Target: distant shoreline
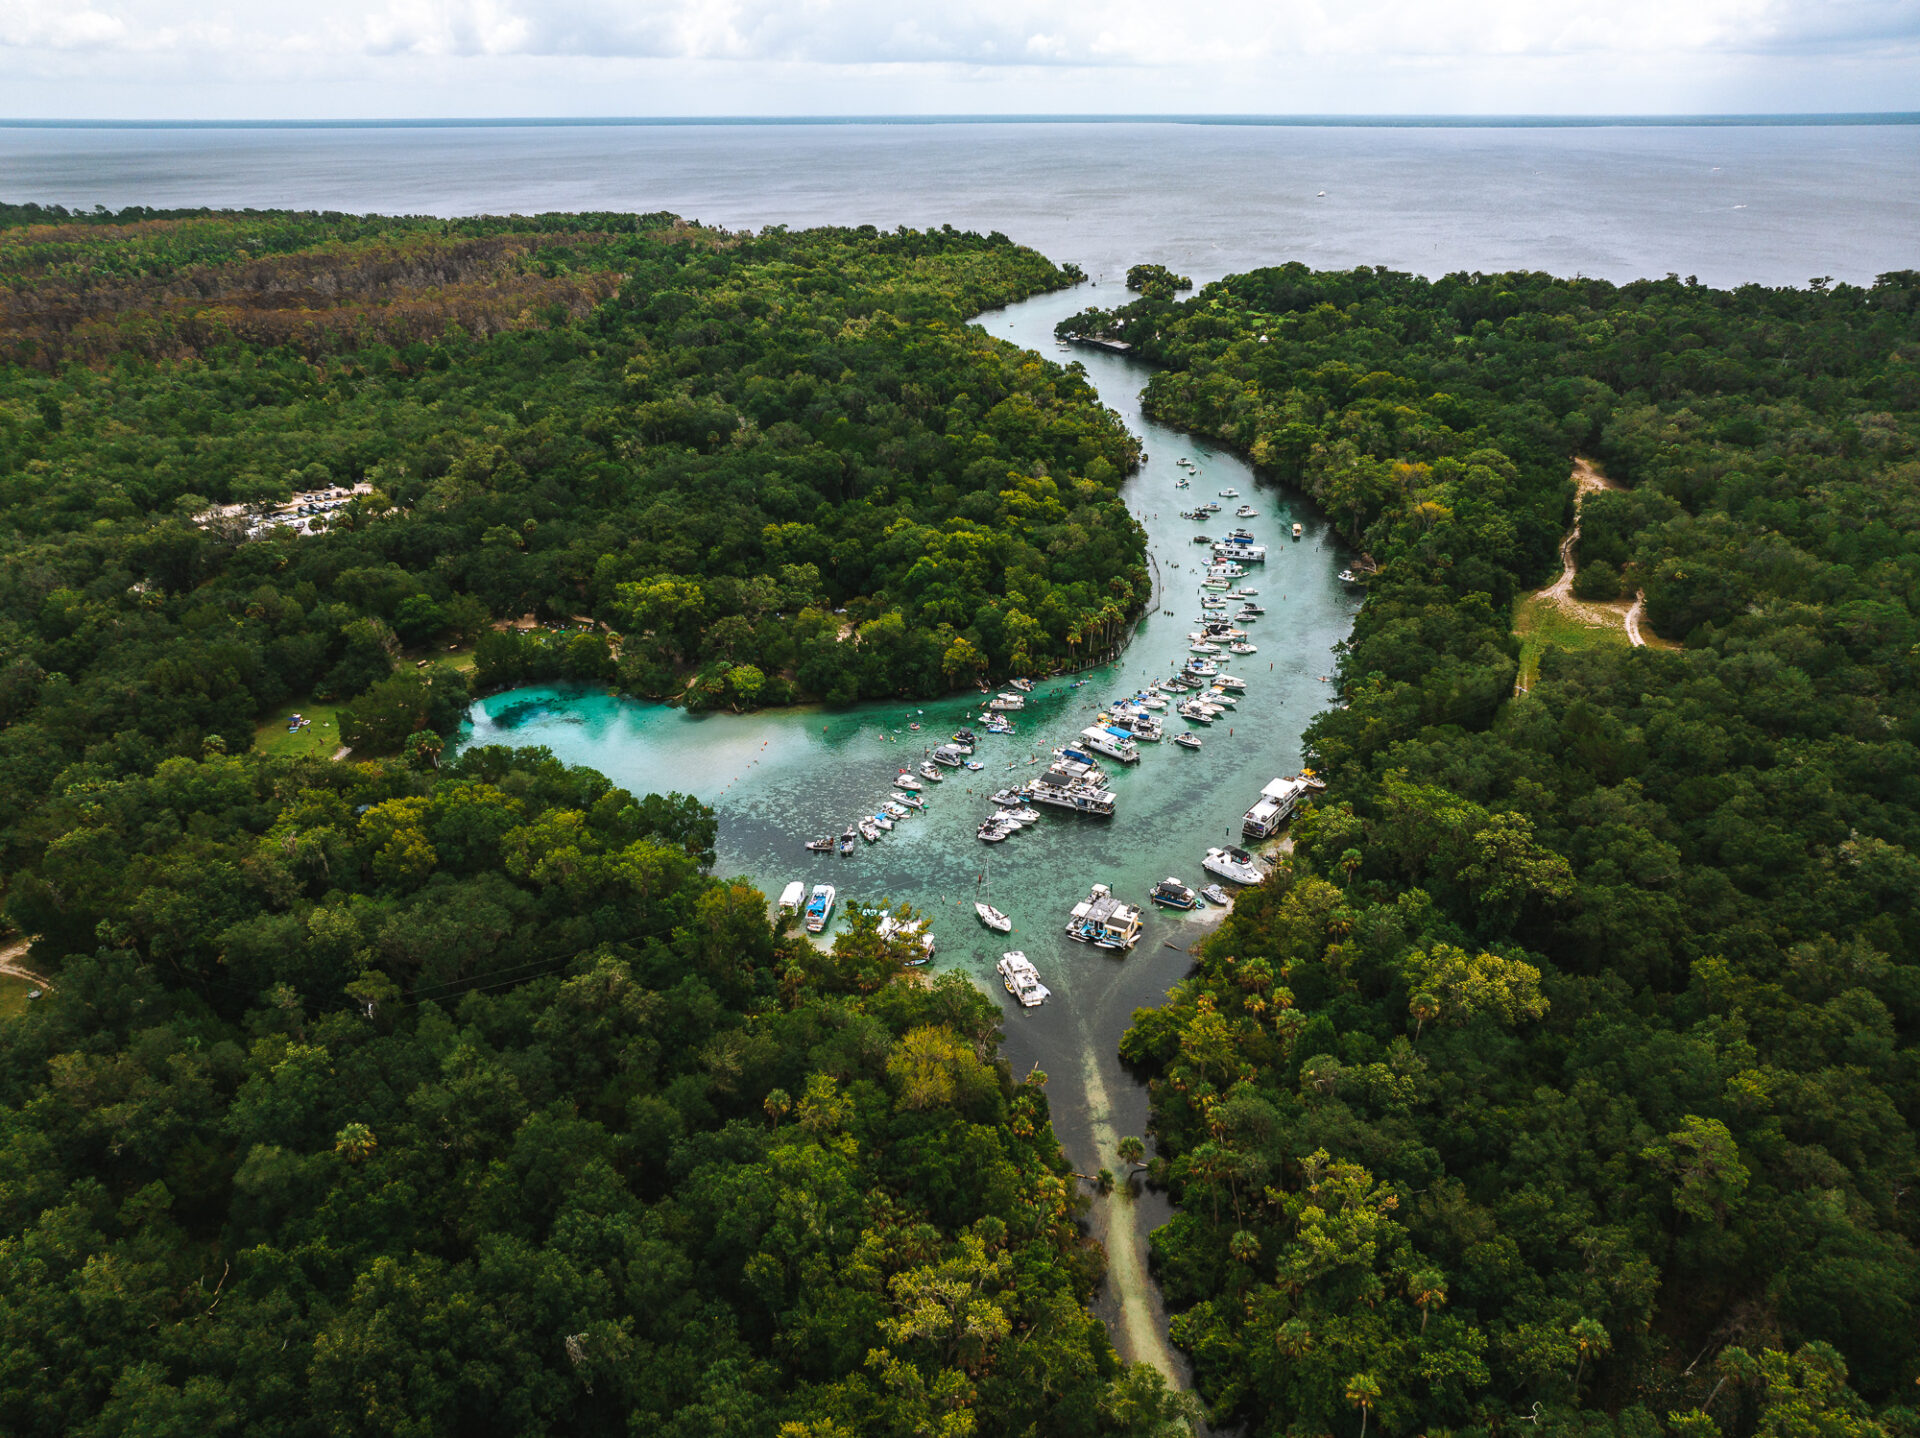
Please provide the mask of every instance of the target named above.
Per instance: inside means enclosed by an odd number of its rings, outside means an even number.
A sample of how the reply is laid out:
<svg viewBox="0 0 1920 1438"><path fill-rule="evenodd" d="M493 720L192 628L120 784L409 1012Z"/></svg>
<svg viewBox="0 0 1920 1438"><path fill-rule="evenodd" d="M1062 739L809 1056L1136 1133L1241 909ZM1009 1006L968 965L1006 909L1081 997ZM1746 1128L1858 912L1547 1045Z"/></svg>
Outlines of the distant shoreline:
<svg viewBox="0 0 1920 1438"><path fill-rule="evenodd" d="M0 129L167 130L309 130L684 127L1035 125L1040 124L1128 124L1326 128L1460 129L1697 128L1881 126L1920 125L1920 111L1900 112L1655 115L1382 115L1098 114L570 117L267 119L160 119L0 118Z"/></svg>

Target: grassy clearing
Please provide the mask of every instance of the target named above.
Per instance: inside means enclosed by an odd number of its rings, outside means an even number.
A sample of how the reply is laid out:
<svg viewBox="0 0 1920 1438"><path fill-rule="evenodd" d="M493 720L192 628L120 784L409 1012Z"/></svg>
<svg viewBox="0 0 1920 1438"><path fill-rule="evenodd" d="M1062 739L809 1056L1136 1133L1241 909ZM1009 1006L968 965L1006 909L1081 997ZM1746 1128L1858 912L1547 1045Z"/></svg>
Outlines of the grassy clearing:
<svg viewBox="0 0 1920 1438"><path fill-rule="evenodd" d="M23 1013L28 1005L27 992L39 986L9 974L0 974L0 1020L17 1016Z"/></svg>
<svg viewBox="0 0 1920 1438"><path fill-rule="evenodd" d="M271 755L286 757L312 756L330 758L340 745L336 706L307 701L288 703L257 727L254 744L256 749ZM288 733L287 728L290 715L296 711L312 720L312 725L296 733Z"/></svg>
<svg viewBox="0 0 1920 1438"><path fill-rule="evenodd" d="M1519 684L1530 689L1537 677L1542 653L1549 647L1576 650L1607 646L1625 647L1628 643L1622 622L1614 615L1607 624L1587 623L1551 600L1528 594L1517 603L1514 618L1514 631L1521 641Z"/></svg>

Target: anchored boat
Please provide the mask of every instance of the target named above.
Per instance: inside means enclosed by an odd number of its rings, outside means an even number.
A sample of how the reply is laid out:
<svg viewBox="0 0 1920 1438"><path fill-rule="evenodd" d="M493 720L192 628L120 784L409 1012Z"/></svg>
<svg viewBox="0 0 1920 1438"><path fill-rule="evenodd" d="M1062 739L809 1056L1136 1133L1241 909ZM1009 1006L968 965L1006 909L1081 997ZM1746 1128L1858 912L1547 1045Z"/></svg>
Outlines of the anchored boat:
<svg viewBox="0 0 1920 1438"><path fill-rule="evenodd" d="M819 884L813 888L806 910L805 924L808 932L819 933L825 928L836 898L836 890L832 884Z"/></svg>
<svg viewBox="0 0 1920 1438"><path fill-rule="evenodd" d="M1008 992L1024 1007L1038 1007L1050 996L1050 992L1041 982L1034 966L1022 951L1011 951L1004 954L996 967Z"/></svg>

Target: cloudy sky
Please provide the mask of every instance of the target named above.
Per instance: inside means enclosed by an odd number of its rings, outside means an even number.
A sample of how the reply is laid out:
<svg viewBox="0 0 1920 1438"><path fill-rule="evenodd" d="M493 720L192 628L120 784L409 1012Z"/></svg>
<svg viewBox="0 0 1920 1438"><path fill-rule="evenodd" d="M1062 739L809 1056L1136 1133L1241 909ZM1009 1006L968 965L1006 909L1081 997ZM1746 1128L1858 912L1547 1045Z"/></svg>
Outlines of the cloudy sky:
<svg viewBox="0 0 1920 1438"><path fill-rule="evenodd" d="M1920 109L1920 0L1196 0L485 0L344 0L294 6L277 0L0 0L0 117L267 118L955 113L1728 113Z"/></svg>

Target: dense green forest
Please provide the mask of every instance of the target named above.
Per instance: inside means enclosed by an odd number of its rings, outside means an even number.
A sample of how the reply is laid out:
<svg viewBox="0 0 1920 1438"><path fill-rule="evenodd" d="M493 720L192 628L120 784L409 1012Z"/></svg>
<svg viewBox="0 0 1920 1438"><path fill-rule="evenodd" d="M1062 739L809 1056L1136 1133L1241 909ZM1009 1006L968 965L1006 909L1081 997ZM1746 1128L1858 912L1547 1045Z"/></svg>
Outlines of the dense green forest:
<svg viewBox="0 0 1920 1438"><path fill-rule="evenodd" d="M965 981L905 969L919 949L861 916L824 952L770 921L760 892L712 875L714 815L683 795L636 797L538 751L444 751L476 682L585 678L710 706L921 693L1066 661L1113 636L1145 592L1143 537L1115 495L1138 449L1080 376L968 328L969 315L1073 278L1001 236L856 230L731 235L660 215L438 220L206 213L75 214L17 205L0 220L0 870L7 918L48 987L0 1040L0 1431L20 1435L728 1434L796 1437L1186 1433L1189 1399L1118 1359L1087 1304L1104 1264L1049 1121L1043 1074L1012 1075L997 1055L997 1008ZM353 763L250 753L261 716L307 699L338 701ZM353 488L317 534L254 523L291 494Z"/></svg>
<svg viewBox="0 0 1920 1438"><path fill-rule="evenodd" d="M1519 273L1424 279L1375 269L1320 274L1292 264L1068 319L1060 331L1123 338L1160 367L1145 396L1150 415L1243 450L1272 478L1305 488L1377 570L1338 672L1340 702L1307 736L1330 793L1296 825L1289 863L1239 904L1164 1008L1138 1012L1123 1053L1152 1078L1155 1160L1180 1214L1153 1236L1157 1268L1213 1412L1258 1434L1588 1431L1632 1438L1920 1432L1920 1162L1920 624L1920 273L1887 274L1875 285L1717 291L1675 278L1624 286ZM1570 457L1592 455L1626 488L1588 499L1579 554L1610 590L1644 591L1648 618L1678 651L1611 646L1547 654L1531 692L1516 697L1515 597L1547 580L1571 510Z"/></svg>
<svg viewBox="0 0 1920 1438"><path fill-rule="evenodd" d="M439 769L226 755L166 759L150 774L69 792L50 806L63 838L15 886L13 913L40 929L36 955L62 955L53 994L7 1025L0 1047L0 1430L19 1435L685 1434L830 1438L850 1434L1164 1434L1179 1408L1156 1371L1123 1369L1086 1304L1103 1262L1075 1221L1084 1202L1052 1135L1041 1074L1016 1081L996 1058L998 1008L958 975L922 984L901 977L917 946L861 918L825 953L769 924L762 894L709 876L714 817L691 798L637 798L539 751L481 748Z"/></svg>
<svg viewBox="0 0 1920 1438"><path fill-rule="evenodd" d="M932 694L988 676L1051 668L1109 642L1145 596L1144 537L1116 496L1138 448L1080 376L965 325L978 310L1068 282L1071 274L998 235L832 230L735 236L658 216L593 215L451 221L304 215L66 216L16 206L0 242L0 866L29 860L52 835L34 817L45 795L145 772L217 734L234 754L251 745L256 721L294 700L345 703L344 735L363 753L393 752L414 732L448 731L467 699L465 676L409 663L475 640L478 685L588 678L702 707ZM327 533L247 538L242 517L195 522L220 505L262 506L321 486L370 486L332 514ZM570 632L494 627L525 614Z"/></svg>

